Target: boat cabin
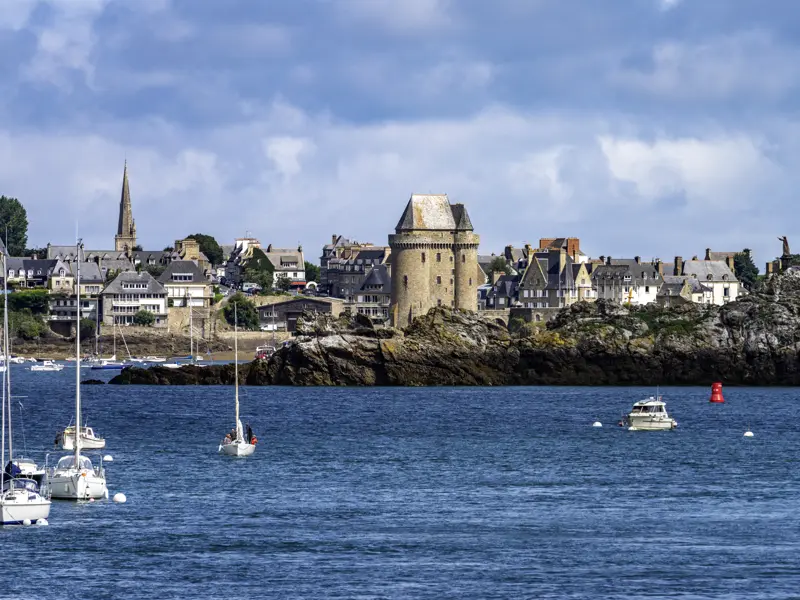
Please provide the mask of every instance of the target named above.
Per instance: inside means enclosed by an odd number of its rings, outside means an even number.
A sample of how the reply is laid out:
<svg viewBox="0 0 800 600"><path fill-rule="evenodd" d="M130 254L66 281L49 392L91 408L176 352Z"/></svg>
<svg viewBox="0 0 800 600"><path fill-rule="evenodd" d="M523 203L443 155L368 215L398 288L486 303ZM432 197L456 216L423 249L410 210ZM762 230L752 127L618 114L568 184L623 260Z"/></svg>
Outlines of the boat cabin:
<svg viewBox="0 0 800 600"><path fill-rule="evenodd" d="M56 470L63 470L75 468L75 457L71 455L62 457L57 463ZM80 469L93 470L92 462L87 456L80 456Z"/></svg>
<svg viewBox="0 0 800 600"><path fill-rule="evenodd" d="M9 490L18 491L27 491L33 493L39 493L39 487L35 480L24 478L16 478L14 479L9 479L4 481L3 486L3 492L8 492Z"/></svg>

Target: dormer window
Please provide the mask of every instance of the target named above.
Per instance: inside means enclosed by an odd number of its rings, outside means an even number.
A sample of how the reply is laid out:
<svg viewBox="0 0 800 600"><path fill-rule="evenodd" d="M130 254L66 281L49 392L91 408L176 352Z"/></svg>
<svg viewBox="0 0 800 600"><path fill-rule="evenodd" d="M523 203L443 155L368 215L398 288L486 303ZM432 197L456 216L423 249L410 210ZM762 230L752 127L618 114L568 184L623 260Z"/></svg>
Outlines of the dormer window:
<svg viewBox="0 0 800 600"><path fill-rule="evenodd" d="M629 275L625 275L624 277L624 281L629 281L631 280L631 276Z"/></svg>
<svg viewBox="0 0 800 600"><path fill-rule="evenodd" d="M712 274L708 274L707 276L707 280L711 281L712 279Z"/></svg>
<svg viewBox="0 0 800 600"><path fill-rule="evenodd" d="M59 275L62 277L66 276L65 275L65 271L63 268L59 270Z"/></svg>

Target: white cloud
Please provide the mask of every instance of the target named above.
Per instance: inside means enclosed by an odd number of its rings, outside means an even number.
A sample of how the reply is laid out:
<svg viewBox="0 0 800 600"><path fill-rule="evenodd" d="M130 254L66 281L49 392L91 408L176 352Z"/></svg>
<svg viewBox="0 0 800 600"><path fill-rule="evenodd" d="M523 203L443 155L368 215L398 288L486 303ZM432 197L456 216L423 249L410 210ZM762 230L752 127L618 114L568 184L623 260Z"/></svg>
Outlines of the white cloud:
<svg viewBox="0 0 800 600"><path fill-rule="evenodd" d="M778 97L797 86L800 79L796 66L800 56L797 48L778 45L769 33L762 31L752 31L733 35L712 38L700 43L693 44L677 41L663 43L656 46L652 53L652 69L624 68L610 74L612 82L621 83L628 87L646 91L655 95L683 99L696 99L700 98L721 99L742 97Z"/></svg>
<svg viewBox="0 0 800 600"><path fill-rule="evenodd" d="M456 20L452 10L451 0L345 0L334 3L335 9L347 18L359 22L371 23L393 33L416 33L434 30L454 25Z"/></svg>
<svg viewBox="0 0 800 600"><path fill-rule="evenodd" d="M0 13L0 30L5 29L9 29L16 31L23 29L26 25L31 15L37 4L38 0L16 0L4 3Z"/></svg>
<svg viewBox="0 0 800 600"><path fill-rule="evenodd" d="M302 155L313 152L314 148L314 144L307 139L288 136L282 136L280 137L271 137L263 141L265 154L272 162L279 173L285 177L292 177L300 173L302 169L300 161Z"/></svg>
<svg viewBox="0 0 800 600"><path fill-rule="evenodd" d="M658 8L662 11L666 12L675 8L683 1L681 0L657 0Z"/></svg>

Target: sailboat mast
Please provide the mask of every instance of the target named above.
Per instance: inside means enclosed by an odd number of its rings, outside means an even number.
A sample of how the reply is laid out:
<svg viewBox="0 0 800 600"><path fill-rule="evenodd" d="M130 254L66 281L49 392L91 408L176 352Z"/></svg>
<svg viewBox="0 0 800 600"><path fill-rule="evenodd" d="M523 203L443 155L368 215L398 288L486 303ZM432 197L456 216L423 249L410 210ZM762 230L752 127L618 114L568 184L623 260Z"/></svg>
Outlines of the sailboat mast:
<svg viewBox="0 0 800 600"><path fill-rule="evenodd" d="M77 308L76 317L76 386L75 409L75 428L74 451L75 467L79 468L80 462L81 436L81 415L80 392L80 379L81 375L80 370L81 359L80 348L80 315L81 311L80 280L80 258L81 241L78 239L77 248L76 275L76 304Z"/></svg>
<svg viewBox="0 0 800 600"><path fill-rule="evenodd" d="M7 357L6 355L5 369L3 373L2 404L2 431L0 445L3 448L0 451L0 468L5 468L5 445L6 423L6 389L5 384L8 368ZM8 334L8 299L6 282L7 280L6 255L4 252L2 257L3 267L3 283L4 299L3 332L3 347L5 350L5 345ZM2 491L2 486L0 486L0 491ZM9 416L9 424L10 422L10 414Z"/></svg>
<svg viewBox="0 0 800 600"><path fill-rule="evenodd" d="M234 303L234 335L235 357L235 423L237 434L239 430L239 394L238 371L238 320L237 303Z"/></svg>
<svg viewBox="0 0 800 600"><path fill-rule="evenodd" d="M190 349L189 356L190 360L194 361L194 356L193 351L194 353L193 336L193 312L189 300L187 292L186 304L189 309L189 317L190 339Z"/></svg>
<svg viewBox="0 0 800 600"><path fill-rule="evenodd" d="M4 318L3 352L5 369L3 382L4 386L4 395L7 411L9 460L13 460L13 455L11 409L10 363L8 320L8 311L6 306ZM6 256L4 253L3 258L4 282L4 298L6 303L8 302L7 283L7 269Z"/></svg>

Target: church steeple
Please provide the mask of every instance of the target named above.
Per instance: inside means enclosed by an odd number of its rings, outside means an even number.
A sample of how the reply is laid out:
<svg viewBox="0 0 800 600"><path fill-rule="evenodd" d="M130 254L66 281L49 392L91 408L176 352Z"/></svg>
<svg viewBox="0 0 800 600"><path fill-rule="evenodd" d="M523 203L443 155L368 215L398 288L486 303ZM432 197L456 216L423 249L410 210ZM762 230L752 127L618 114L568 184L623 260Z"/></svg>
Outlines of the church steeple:
<svg viewBox="0 0 800 600"><path fill-rule="evenodd" d="M119 212L118 229L115 239L115 250L119 252L125 251L132 252L136 242L136 228L132 213L127 167L127 161L125 161L123 175L122 187Z"/></svg>

